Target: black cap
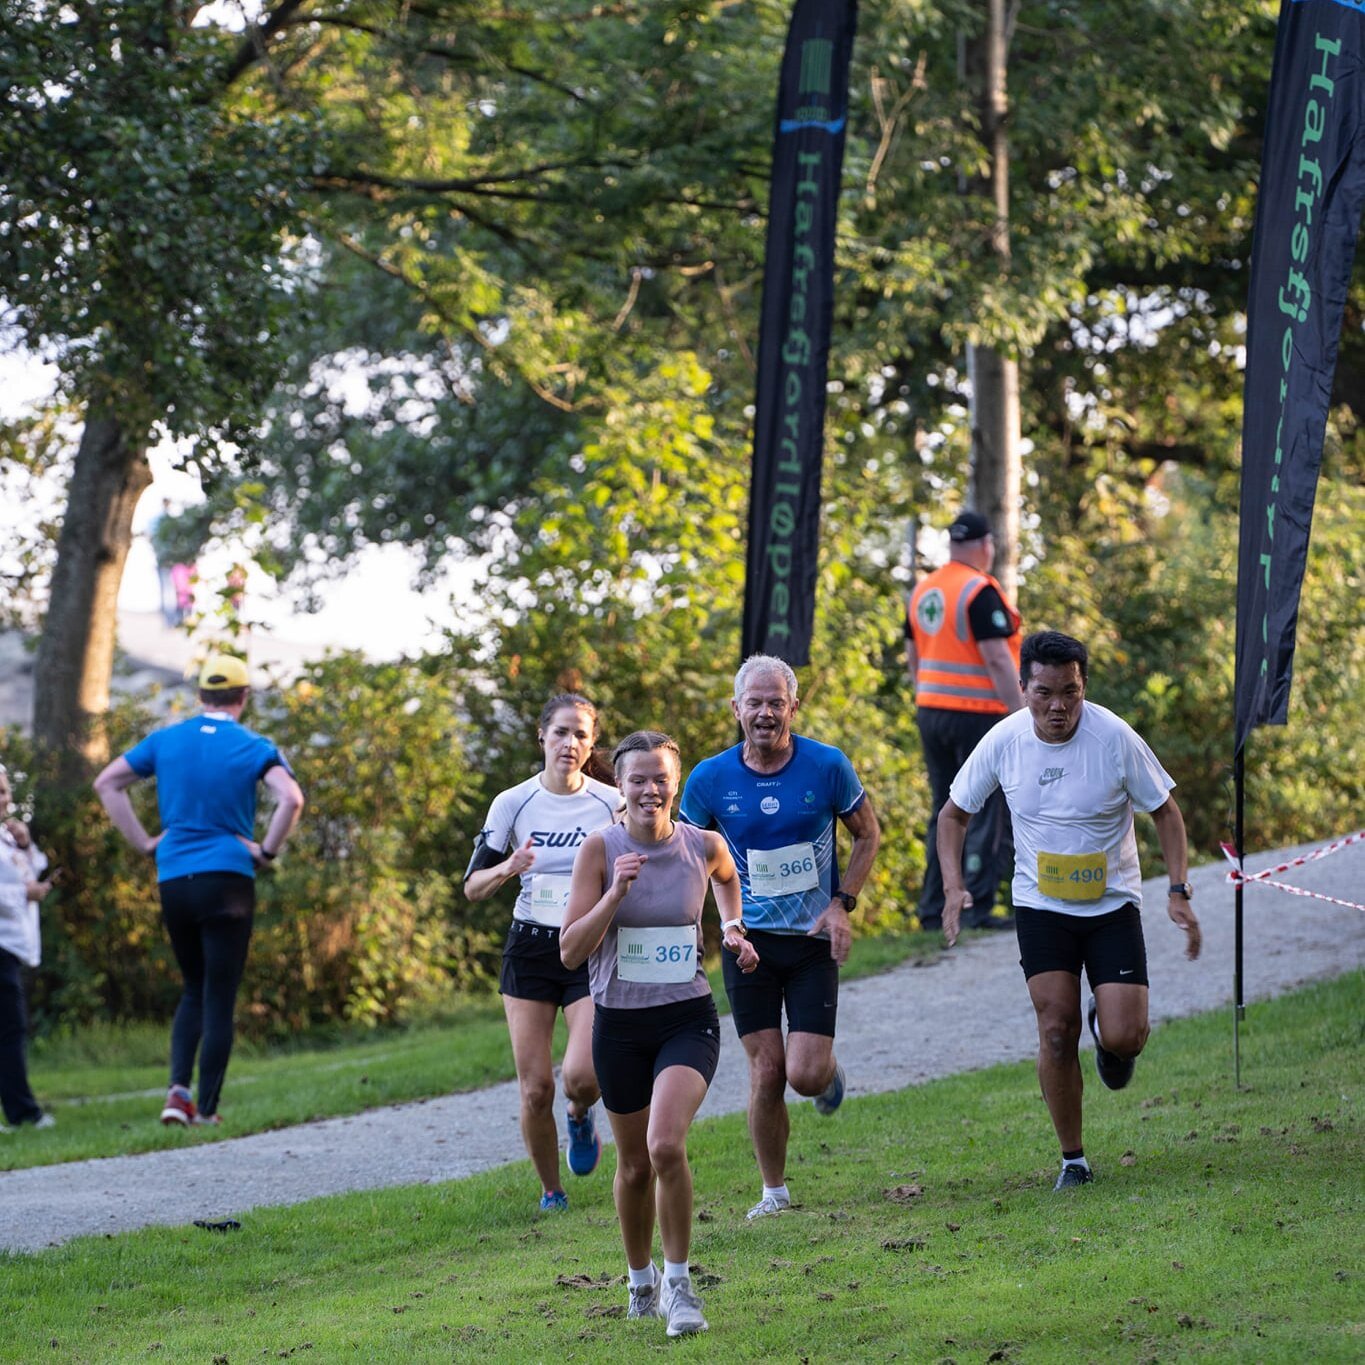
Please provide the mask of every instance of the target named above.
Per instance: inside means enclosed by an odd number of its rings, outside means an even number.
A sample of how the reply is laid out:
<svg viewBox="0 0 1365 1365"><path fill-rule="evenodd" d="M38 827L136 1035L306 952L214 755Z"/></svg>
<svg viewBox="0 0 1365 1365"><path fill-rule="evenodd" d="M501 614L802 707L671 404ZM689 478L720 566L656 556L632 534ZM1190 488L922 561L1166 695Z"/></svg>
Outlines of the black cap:
<svg viewBox="0 0 1365 1365"><path fill-rule="evenodd" d="M950 540L955 543L962 543L980 540L991 534L990 524L985 517L975 511L962 511L949 526L948 531Z"/></svg>

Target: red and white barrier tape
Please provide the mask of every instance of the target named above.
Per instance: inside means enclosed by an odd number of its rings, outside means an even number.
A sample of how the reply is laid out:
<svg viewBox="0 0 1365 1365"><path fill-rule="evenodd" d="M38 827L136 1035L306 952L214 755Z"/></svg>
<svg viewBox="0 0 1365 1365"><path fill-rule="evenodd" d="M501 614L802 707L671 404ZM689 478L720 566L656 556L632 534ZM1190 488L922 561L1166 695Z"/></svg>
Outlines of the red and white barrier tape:
<svg viewBox="0 0 1365 1365"><path fill-rule="evenodd" d="M1226 879L1231 883L1256 884L1275 888L1297 896L1317 899L1347 908L1365 911L1363 905L1273 880L1276 874L1316 861L1350 845L1365 840L1365 831L1359 831L1323 847L1279 865L1250 875L1243 873L1239 867L1236 849L1225 841L1220 846L1233 866Z"/></svg>

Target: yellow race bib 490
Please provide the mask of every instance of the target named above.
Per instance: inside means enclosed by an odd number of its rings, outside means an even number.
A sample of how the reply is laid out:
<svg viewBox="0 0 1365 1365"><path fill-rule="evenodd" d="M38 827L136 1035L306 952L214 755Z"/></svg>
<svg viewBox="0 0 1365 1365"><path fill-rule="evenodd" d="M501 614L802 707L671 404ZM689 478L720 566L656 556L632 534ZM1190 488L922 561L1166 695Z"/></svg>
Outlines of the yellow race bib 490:
<svg viewBox="0 0 1365 1365"><path fill-rule="evenodd" d="M1105 891L1107 882L1107 859L1104 852L1078 855L1041 852L1037 856L1037 879L1039 892L1057 900L1087 902L1099 899Z"/></svg>

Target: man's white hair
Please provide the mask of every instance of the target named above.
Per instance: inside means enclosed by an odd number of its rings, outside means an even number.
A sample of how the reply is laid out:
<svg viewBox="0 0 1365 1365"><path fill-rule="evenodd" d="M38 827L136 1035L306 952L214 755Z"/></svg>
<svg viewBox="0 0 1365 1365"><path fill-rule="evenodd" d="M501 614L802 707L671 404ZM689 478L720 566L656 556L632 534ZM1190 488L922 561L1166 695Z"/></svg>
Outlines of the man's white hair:
<svg viewBox="0 0 1365 1365"><path fill-rule="evenodd" d="M763 654L750 655L743 663L734 678L734 695L737 700L742 697L749 680L754 674L775 673L784 679L791 700L796 701L798 694L798 683L795 673L787 662L775 656Z"/></svg>

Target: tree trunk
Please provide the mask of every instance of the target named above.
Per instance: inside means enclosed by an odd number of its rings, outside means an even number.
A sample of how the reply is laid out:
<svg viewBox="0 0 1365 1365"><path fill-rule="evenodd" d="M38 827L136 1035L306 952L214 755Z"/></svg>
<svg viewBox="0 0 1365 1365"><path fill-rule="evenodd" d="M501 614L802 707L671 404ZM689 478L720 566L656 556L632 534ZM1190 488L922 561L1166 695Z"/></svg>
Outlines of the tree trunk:
<svg viewBox="0 0 1365 1365"><path fill-rule="evenodd" d="M68 504L59 537L47 613L35 660L34 737L37 744L59 758L59 771L74 781L107 758L107 739L99 720L107 710L115 647L117 597L132 536L132 519L139 498L151 482L144 435L132 435L110 414L90 412L87 416L68 491Z"/></svg>
<svg viewBox="0 0 1365 1365"><path fill-rule="evenodd" d="M969 359L972 388L972 503L990 522L996 539L993 571L1010 603L1017 601L1021 478L1019 382L1019 362L993 349L973 346Z"/></svg>
<svg viewBox="0 0 1365 1365"><path fill-rule="evenodd" d="M995 534L994 572L1010 601L1017 599L1021 477L1021 431L1018 360L995 347L969 345L968 365L971 393L972 476L970 496L973 506L989 519ZM1010 26L1005 0L987 0L986 29L963 44L964 77L978 90L981 135L989 160L988 180L971 188L989 197L994 209L988 248L1003 275L1010 266L1008 113L1006 73Z"/></svg>

